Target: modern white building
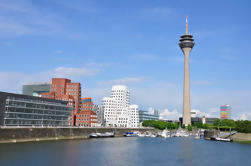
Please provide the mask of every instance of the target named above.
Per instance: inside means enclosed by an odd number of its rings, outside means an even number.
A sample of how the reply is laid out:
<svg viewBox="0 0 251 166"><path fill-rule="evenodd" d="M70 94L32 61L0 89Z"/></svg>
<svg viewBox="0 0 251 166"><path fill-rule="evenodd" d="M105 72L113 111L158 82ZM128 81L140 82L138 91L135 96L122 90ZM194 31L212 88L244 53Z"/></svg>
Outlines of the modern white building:
<svg viewBox="0 0 251 166"><path fill-rule="evenodd" d="M129 124L132 128L136 128L139 127L139 110L138 105L130 105L129 108L129 113L128 111L129 117Z"/></svg>
<svg viewBox="0 0 251 166"><path fill-rule="evenodd" d="M126 127L135 128L139 127L139 117L138 106L136 105L130 105L130 92L127 86L121 85L116 85L112 87L112 88L110 97L104 97L102 100L102 106L101 106L104 119L105 123L106 126L115 127Z"/></svg>

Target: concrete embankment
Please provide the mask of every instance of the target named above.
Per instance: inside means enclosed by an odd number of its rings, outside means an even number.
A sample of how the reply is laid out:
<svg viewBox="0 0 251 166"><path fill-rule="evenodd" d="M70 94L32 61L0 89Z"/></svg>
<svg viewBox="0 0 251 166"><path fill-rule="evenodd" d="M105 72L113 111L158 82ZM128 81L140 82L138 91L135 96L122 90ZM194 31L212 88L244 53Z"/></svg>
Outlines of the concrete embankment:
<svg viewBox="0 0 251 166"><path fill-rule="evenodd" d="M212 136L216 135L220 132L216 130L205 130L204 133L204 139L210 140Z"/></svg>
<svg viewBox="0 0 251 166"><path fill-rule="evenodd" d="M246 142L251 143L251 133L237 133L232 136L233 141L240 142Z"/></svg>
<svg viewBox="0 0 251 166"><path fill-rule="evenodd" d="M232 141L239 142L244 142L251 143L251 133L237 133L233 135L230 137L234 140ZM210 139L212 136L220 134L219 133L219 131L217 130L205 130L204 135L204 139Z"/></svg>
<svg viewBox="0 0 251 166"><path fill-rule="evenodd" d="M0 143L9 143L35 141L57 140L66 139L84 139L89 138L89 134L93 132L105 133L106 132L114 132L116 137L117 136L123 136L124 133L130 131L134 131L136 130L142 132L148 131L152 132L156 131L152 128L136 128L138 129L132 128L76 128L62 128L49 128L45 127L37 128L39 127L33 128L34 127L28 128L16 127L18 128L0 128Z"/></svg>

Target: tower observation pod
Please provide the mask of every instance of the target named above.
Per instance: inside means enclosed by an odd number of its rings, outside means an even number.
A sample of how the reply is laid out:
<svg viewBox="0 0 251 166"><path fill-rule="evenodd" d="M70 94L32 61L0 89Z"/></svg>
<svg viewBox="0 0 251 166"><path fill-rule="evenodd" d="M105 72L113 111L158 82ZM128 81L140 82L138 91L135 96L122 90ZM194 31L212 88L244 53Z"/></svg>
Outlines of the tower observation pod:
<svg viewBox="0 0 251 166"><path fill-rule="evenodd" d="M186 127L187 126L191 124L191 120L190 109L191 111L190 102L190 85L189 66L189 55L195 43L194 42L193 36L188 34L188 28L187 15L186 17L186 30L185 35L183 35L180 37L179 44L180 47L183 52L184 56L184 80L183 99L183 123Z"/></svg>

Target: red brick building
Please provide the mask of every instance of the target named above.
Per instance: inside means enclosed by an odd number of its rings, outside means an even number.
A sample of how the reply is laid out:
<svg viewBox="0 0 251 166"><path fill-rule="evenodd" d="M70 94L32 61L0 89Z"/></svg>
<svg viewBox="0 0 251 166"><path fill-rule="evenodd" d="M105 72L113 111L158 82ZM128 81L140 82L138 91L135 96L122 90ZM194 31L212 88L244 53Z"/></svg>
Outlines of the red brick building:
<svg viewBox="0 0 251 166"><path fill-rule="evenodd" d="M45 98L55 99L60 100L68 101L68 105L75 107L72 113L72 117L70 120L73 126L75 126L76 116L76 115L80 110L81 89L81 84L79 83L72 83L71 80L63 78L53 78L52 81L51 87L51 91L48 93L42 93L41 96Z"/></svg>
<svg viewBox="0 0 251 166"><path fill-rule="evenodd" d="M94 107L94 105L91 99L92 98L82 98L80 102L80 113L79 111L76 115L76 126L78 126L93 127L97 126L98 122L98 118L96 113L93 111Z"/></svg>

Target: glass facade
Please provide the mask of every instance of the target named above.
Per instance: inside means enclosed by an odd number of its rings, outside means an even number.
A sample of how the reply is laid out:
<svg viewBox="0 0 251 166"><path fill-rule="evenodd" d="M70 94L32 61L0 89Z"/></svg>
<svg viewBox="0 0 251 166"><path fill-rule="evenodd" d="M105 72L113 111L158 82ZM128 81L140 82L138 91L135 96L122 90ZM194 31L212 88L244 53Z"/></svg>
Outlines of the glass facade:
<svg viewBox="0 0 251 166"><path fill-rule="evenodd" d="M22 90L22 94L27 95L40 97L42 93L50 92L51 86L51 84L49 83L39 83L35 84L23 85Z"/></svg>
<svg viewBox="0 0 251 166"><path fill-rule="evenodd" d="M191 117L191 122L192 124L197 123L202 123L202 118L200 117ZM213 122L217 119L219 118L212 118L208 117L206 118L205 119L206 123L209 124L213 124ZM179 123L182 124L183 124L183 119L181 116L179 119Z"/></svg>
<svg viewBox="0 0 251 166"><path fill-rule="evenodd" d="M68 126L68 119L71 115L72 109L74 108L67 106L67 102L55 101L49 101L42 98L36 98L36 99L13 97L12 95L11 97L7 96L5 101L5 105L4 118L3 125L6 126L61 126Z"/></svg>
<svg viewBox="0 0 251 166"><path fill-rule="evenodd" d="M145 120L159 120L159 115L157 114L151 114L147 111L143 110L139 110L139 121L140 123L144 121Z"/></svg>

